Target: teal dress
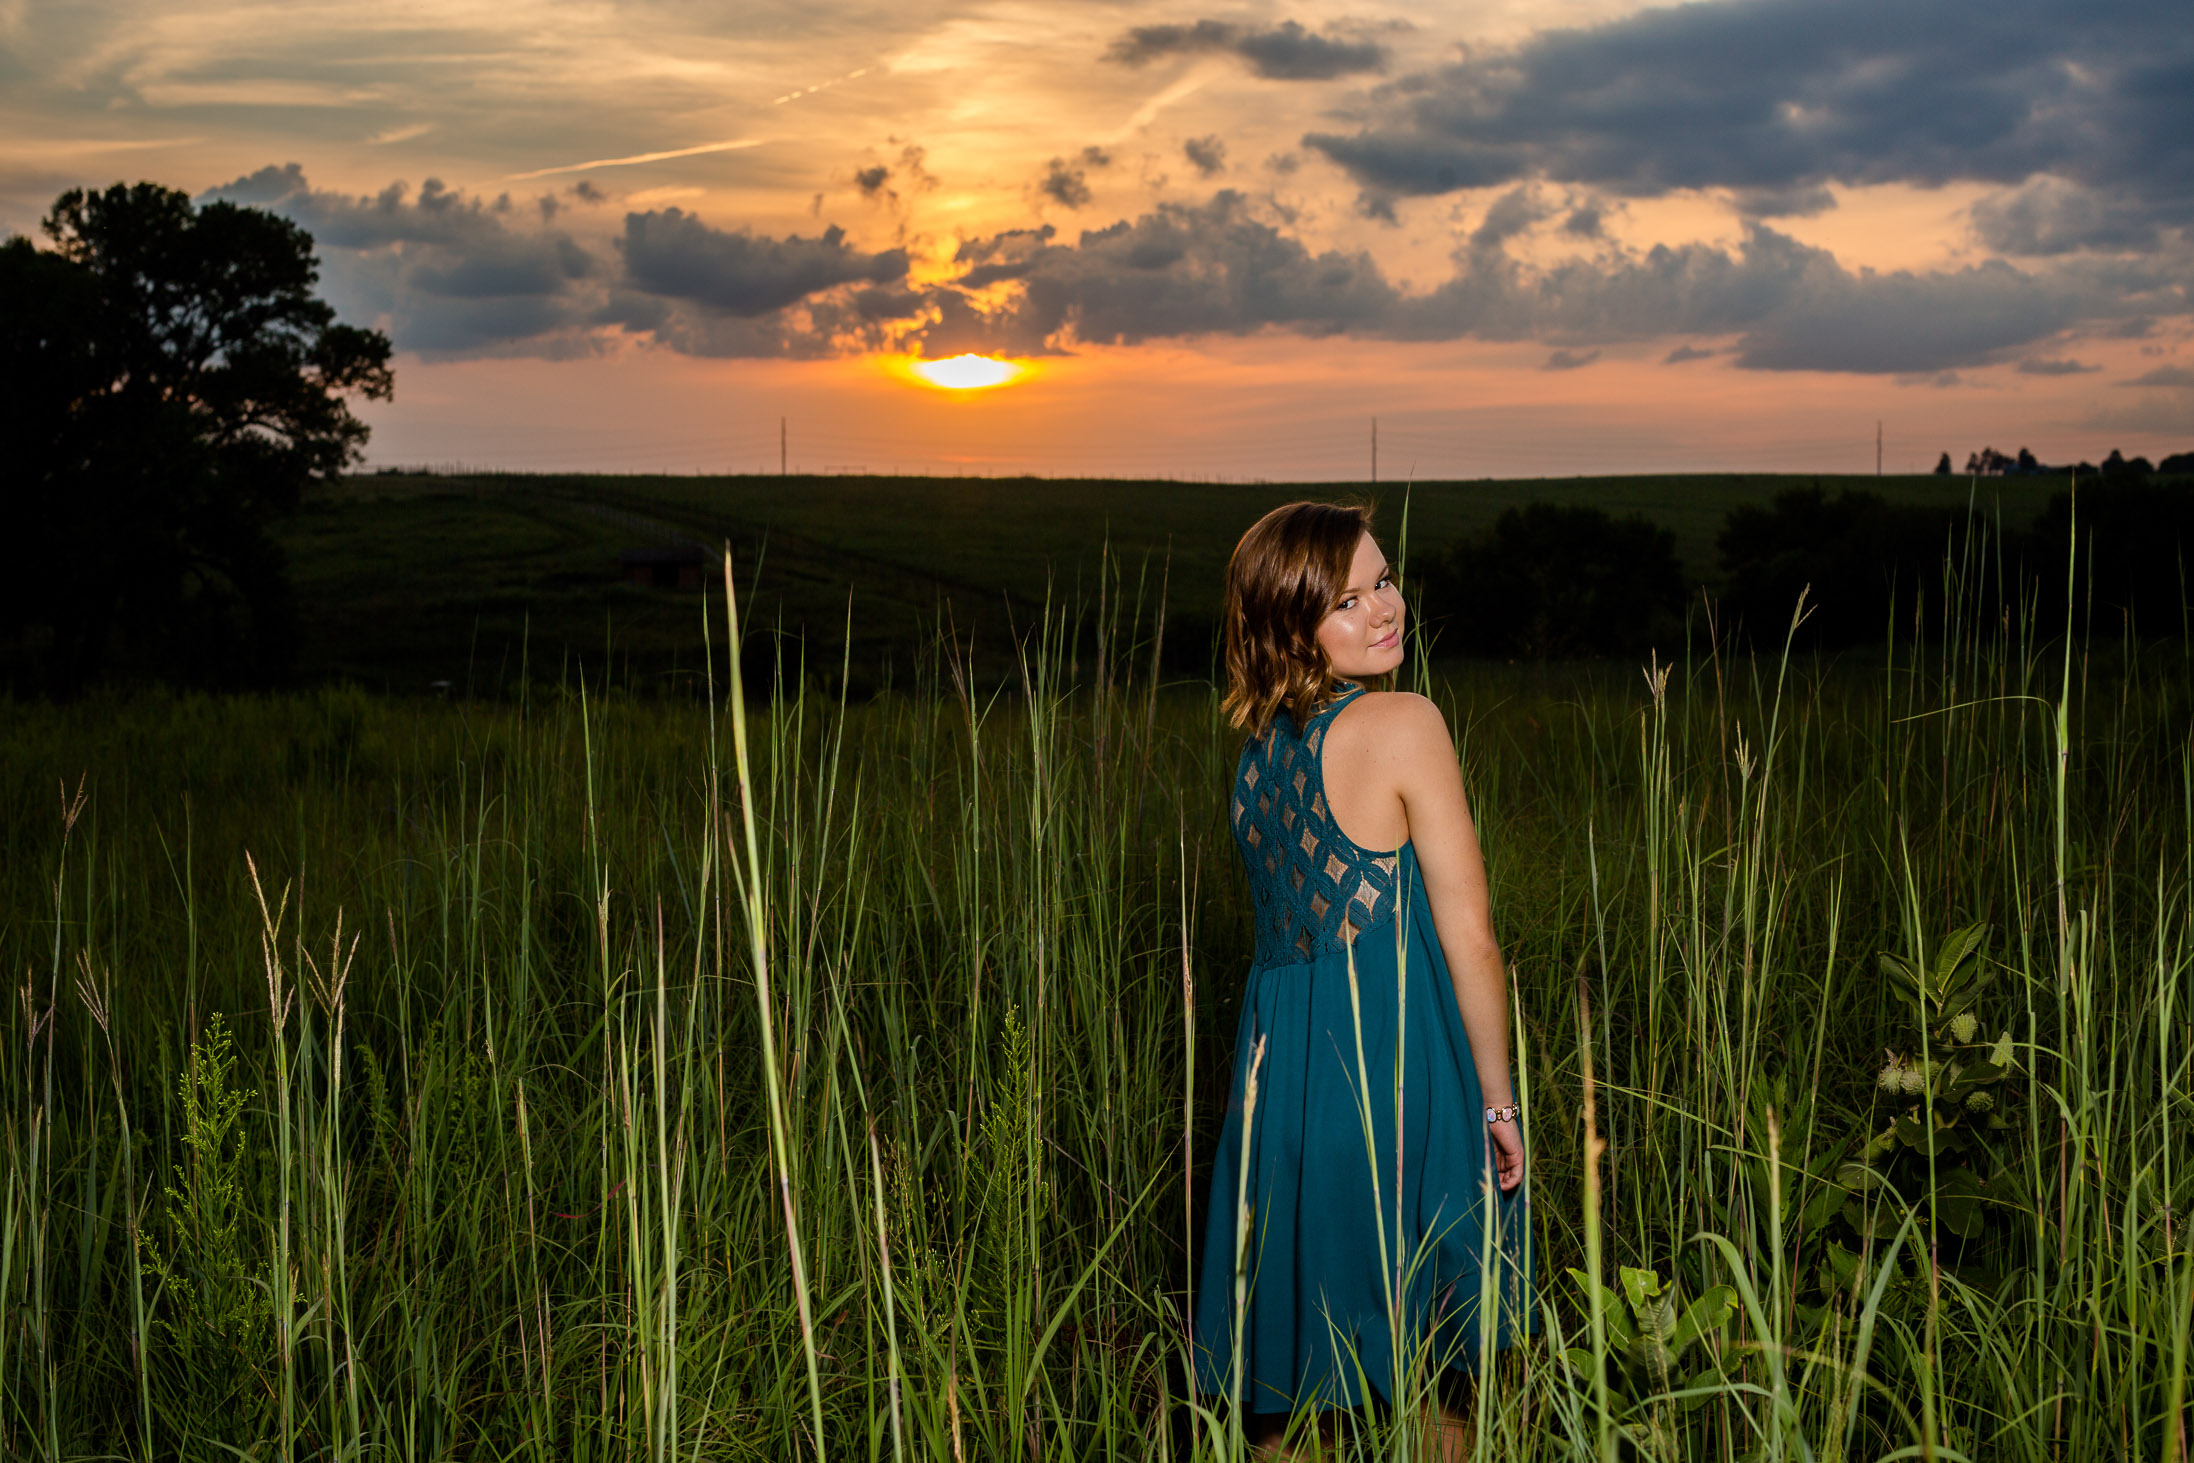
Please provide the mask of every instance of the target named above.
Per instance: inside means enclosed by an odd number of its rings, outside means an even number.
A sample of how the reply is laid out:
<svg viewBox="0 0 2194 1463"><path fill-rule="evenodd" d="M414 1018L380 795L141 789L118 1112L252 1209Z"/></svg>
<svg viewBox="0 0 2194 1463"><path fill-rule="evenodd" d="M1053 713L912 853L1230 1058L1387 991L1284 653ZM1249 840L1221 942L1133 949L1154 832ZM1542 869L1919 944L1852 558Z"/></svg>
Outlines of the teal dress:
<svg viewBox="0 0 2194 1463"><path fill-rule="evenodd" d="M1350 688L1298 729L1284 711L1241 755L1230 814L1256 910L1256 954L1242 1002L1229 1106L1214 1158L1195 1321L1197 1384L1207 1395L1234 1393L1253 1411L1361 1405L1363 1386L1390 1403L1398 1349L1406 1385L1414 1367L1471 1367L1531 1327L1532 1282L1525 1188L1501 1196L1492 1167L1479 1082L1412 846L1384 852L1363 849L1341 832L1327 809L1319 755L1332 718L1360 689ZM1237 1275L1237 1233L1246 1206L1249 1234Z"/></svg>

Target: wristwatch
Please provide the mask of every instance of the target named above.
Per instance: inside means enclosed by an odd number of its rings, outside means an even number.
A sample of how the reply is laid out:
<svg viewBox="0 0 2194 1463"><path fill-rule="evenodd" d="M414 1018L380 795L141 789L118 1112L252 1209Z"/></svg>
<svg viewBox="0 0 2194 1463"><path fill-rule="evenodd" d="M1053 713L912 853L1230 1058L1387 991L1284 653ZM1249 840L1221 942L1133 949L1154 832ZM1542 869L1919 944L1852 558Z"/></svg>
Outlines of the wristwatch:
<svg viewBox="0 0 2194 1463"><path fill-rule="evenodd" d="M1515 1120L1520 1116L1521 1110L1520 1105L1513 1103L1500 1107L1486 1107L1485 1118L1488 1124Z"/></svg>

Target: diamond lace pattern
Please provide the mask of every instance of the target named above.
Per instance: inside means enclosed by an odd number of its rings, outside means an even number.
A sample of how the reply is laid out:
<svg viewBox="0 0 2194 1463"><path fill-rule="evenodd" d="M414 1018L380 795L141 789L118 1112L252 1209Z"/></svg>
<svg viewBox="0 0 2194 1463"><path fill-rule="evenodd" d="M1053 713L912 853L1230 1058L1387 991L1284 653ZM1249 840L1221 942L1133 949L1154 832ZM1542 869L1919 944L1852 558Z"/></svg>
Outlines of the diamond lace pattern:
<svg viewBox="0 0 2194 1463"><path fill-rule="evenodd" d="M1347 697L1318 713L1300 733L1285 712L1243 750L1232 807L1234 831L1248 871L1256 917L1258 965L1305 963L1343 948L1359 934L1389 920L1395 911L1398 855L1374 855L1356 846L1332 824L1323 795L1319 755L1330 719Z"/></svg>

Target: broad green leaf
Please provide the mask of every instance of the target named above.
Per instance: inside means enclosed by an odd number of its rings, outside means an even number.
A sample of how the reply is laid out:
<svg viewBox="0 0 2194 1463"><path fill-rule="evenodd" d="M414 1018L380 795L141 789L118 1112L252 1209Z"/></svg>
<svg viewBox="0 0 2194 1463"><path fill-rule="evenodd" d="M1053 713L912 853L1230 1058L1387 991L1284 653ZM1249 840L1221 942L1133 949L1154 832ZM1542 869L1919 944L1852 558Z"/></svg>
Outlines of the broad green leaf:
<svg viewBox="0 0 2194 1463"><path fill-rule="evenodd" d="M1954 1083L1948 1089L1952 1094L1961 1098L1968 1091L2000 1081L2006 1074L2005 1069L1992 1061L1984 1061L1960 1070Z"/></svg>
<svg viewBox="0 0 2194 1463"><path fill-rule="evenodd" d="M1567 1272L1589 1303L1594 1304L1602 1316L1611 1347L1618 1349L1628 1345L1634 1334L1634 1330L1624 1312L1622 1297L1615 1291L1575 1268L1569 1268Z"/></svg>
<svg viewBox="0 0 2194 1463"><path fill-rule="evenodd" d="M1861 1162L1848 1162L1841 1165L1837 1172L1837 1182L1846 1189L1861 1193L1871 1191L1882 1182L1881 1175Z"/></svg>
<svg viewBox="0 0 2194 1463"><path fill-rule="evenodd" d="M1642 1332L1625 1351L1635 1375L1643 1378L1651 1390L1661 1390L1666 1388L1675 1355L1661 1339Z"/></svg>
<svg viewBox="0 0 2194 1463"><path fill-rule="evenodd" d="M1678 1325L1677 1310L1678 1295L1674 1286L1669 1285L1659 1296L1648 1312L1640 1317L1642 1331L1648 1332L1658 1343L1668 1343Z"/></svg>
<svg viewBox="0 0 2194 1463"><path fill-rule="evenodd" d="M1976 961L1972 970L1961 973L1960 968L1978 953L1990 928L1986 923L1955 930L1945 937L1938 949L1935 971L1939 999L1949 1002L1963 985L1974 978L1974 972L1982 969Z"/></svg>
<svg viewBox="0 0 2194 1463"><path fill-rule="evenodd" d="M1938 1195L1946 1197L1979 1197L1983 1191L1983 1186L1979 1178L1968 1168L1958 1167L1939 1174L1937 1189Z"/></svg>
<svg viewBox="0 0 2194 1463"><path fill-rule="evenodd" d="M1863 1235L1875 1238L1887 1238L1896 1234L1901 1226L1901 1208L1896 1204L1884 1202L1869 1206L1855 1196L1845 1207L1844 1218Z"/></svg>
<svg viewBox="0 0 2194 1463"><path fill-rule="evenodd" d="M1938 1202L1936 1212L1944 1227L1965 1238L1974 1238L1981 1232L1983 1225L1982 1211L1978 1199L1962 1195L1945 1195Z"/></svg>
<svg viewBox="0 0 2194 1463"><path fill-rule="evenodd" d="M1642 1317L1648 1309L1648 1298L1661 1294L1662 1283L1655 1271L1623 1266L1619 1271L1620 1283L1632 1309Z"/></svg>
<svg viewBox="0 0 2194 1463"><path fill-rule="evenodd" d="M1719 1330L1735 1312L1738 1303L1736 1292L1729 1285L1717 1285L1706 1292L1690 1305L1676 1324L1669 1345L1671 1352L1680 1353L1702 1336Z"/></svg>
<svg viewBox="0 0 2194 1463"><path fill-rule="evenodd" d="M1807 1201L1799 1214L1801 1231L1810 1232L1817 1230L1826 1223L1845 1196L1845 1190L1837 1184L1822 1183Z"/></svg>
<svg viewBox="0 0 2194 1463"><path fill-rule="evenodd" d="M1954 996L1944 999L1945 1014L1953 1016L1972 1007L1981 993L1993 982L1995 972L1989 965L1977 960L1965 967L1955 978L1957 983Z"/></svg>

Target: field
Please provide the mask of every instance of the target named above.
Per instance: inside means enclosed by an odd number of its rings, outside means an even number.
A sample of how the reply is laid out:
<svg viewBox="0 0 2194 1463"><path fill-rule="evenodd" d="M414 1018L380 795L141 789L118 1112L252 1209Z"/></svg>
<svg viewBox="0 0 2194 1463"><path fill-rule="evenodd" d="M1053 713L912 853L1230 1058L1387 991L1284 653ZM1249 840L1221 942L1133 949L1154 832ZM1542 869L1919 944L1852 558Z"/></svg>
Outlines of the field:
<svg viewBox="0 0 2194 1463"><path fill-rule="evenodd" d="M721 598L642 598L697 695L665 697L576 664L505 699L381 697L348 685L253 699L154 694L10 709L0 729L0 955L18 988L0 1042L0 1453L10 1458L1236 1459L1246 1448L1232 1408L1183 1390L1184 1311L1250 931L1223 806L1235 750L1208 685L1160 676L1134 600L1150 531L1141 519L1048 615L1038 605L1001 677L980 681L947 638L916 645L888 692L847 699L759 632L737 656ZM1696 642L1672 666L1460 667L1422 681L1456 729L1513 978L1543 1333L1485 1371L1468 1456L1484 1459L2185 1459L2193 1299L2194 667L2182 642L2066 641L2062 605L2001 615L1950 565L1948 629L1860 663L1737 658ZM384 540L439 559L461 604L453 524L537 521L534 588L582 563L589 514L411 487ZM1297 1434L1304 1456L1432 1459L1420 1373L1409 1406ZM1029 512L1000 483L952 500L995 530L932 572L995 591ZM839 556L892 550L816 513L770 521L814 543L820 596ZM389 624L390 665L422 664Z"/></svg>
<svg viewBox="0 0 2194 1463"><path fill-rule="evenodd" d="M622 583L618 551L684 539L714 548L729 540L755 585L754 622L800 630L815 660L844 670L862 692L907 676L944 621L975 637L975 658L987 682L1011 675L1015 639L1052 605L1094 599L1101 566L1124 565L1124 592L1172 607L1174 669L1203 673L1224 559L1242 530L1263 509L1306 496L1373 495L1388 533L1399 533L1406 494L1411 542L1421 553L1488 525L1502 509L1538 500L1644 514L1672 530L1689 571L1711 583L1715 534L1727 510L1799 485L1875 490L1899 502L1968 504L2023 524L2063 485L2055 479L1902 478L1714 475L1363 485L1272 485L1012 479L577 476L357 477L314 499L281 532L300 589L306 676L416 694L443 680L456 689L501 690L525 670L549 681L580 665L630 688L690 684L698 670L695 596Z"/></svg>

